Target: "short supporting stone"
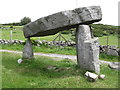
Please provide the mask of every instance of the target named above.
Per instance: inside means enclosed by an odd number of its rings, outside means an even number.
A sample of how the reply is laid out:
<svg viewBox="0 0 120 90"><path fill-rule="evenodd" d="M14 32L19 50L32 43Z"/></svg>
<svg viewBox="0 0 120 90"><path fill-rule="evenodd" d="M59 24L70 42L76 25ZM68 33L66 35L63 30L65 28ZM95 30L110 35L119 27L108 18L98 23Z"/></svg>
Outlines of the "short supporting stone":
<svg viewBox="0 0 120 90"><path fill-rule="evenodd" d="M77 57L78 65L82 68L87 70L97 72L95 73L100 73L100 69L99 58L99 49L98 38L91 38L90 27L87 25L80 25L77 27L76 36L76 41Z"/></svg>
<svg viewBox="0 0 120 90"><path fill-rule="evenodd" d="M27 38L26 43L24 47L22 58L23 59L25 59L29 60L33 59L34 53L33 55L32 43L30 39L31 38Z"/></svg>

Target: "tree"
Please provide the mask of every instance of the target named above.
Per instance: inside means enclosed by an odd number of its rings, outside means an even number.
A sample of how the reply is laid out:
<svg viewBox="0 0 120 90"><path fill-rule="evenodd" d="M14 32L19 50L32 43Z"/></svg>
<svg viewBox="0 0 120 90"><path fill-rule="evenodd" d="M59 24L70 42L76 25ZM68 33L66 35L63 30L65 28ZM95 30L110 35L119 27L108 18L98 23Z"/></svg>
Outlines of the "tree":
<svg viewBox="0 0 120 90"><path fill-rule="evenodd" d="M31 23L31 19L28 17L23 17L25 18L21 19L21 25L24 25L29 23L30 21Z"/></svg>

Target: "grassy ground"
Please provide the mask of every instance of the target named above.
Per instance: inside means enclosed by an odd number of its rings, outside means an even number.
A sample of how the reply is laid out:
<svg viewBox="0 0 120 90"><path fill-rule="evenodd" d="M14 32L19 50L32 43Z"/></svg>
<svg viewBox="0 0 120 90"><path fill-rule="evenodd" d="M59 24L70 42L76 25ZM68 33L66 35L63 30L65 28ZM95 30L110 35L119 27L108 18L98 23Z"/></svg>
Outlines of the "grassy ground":
<svg viewBox="0 0 120 90"><path fill-rule="evenodd" d="M76 55L76 48L70 47L64 47L64 48L52 46L38 46L40 47L36 46L33 46L34 53L35 52L51 53L61 54L70 55ZM116 62L120 61L117 56L113 56L104 54L100 54L100 58L99 56L100 60L102 60ZM23 45L0 45L1 46L3 47L1 48L0 49L14 50L17 51L15 50L19 51L22 51L23 49Z"/></svg>
<svg viewBox="0 0 120 90"><path fill-rule="evenodd" d="M0 52L0 90L2 87L2 54ZM0 39L2 35L0 32ZM1 45L0 47L1 49Z"/></svg>
<svg viewBox="0 0 120 90"><path fill-rule="evenodd" d="M2 87L2 56L0 52L0 90Z"/></svg>
<svg viewBox="0 0 120 90"><path fill-rule="evenodd" d="M10 31L12 30L12 39L15 40L16 39L21 40L25 40L24 36L23 35L22 27L18 26L14 28L16 28L16 30L9 29L4 30L0 30L0 33L2 33L2 39L10 40Z"/></svg>
<svg viewBox="0 0 120 90"><path fill-rule="evenodd" d="M3 74L2 81L2 87L5 88L118 88L118 71L116 70L112 70L106 65L101 65L101 74L105 74L106 76L107 77L103 80L100 80L100 79L96 82L88 82L84 75L85 71L80 69L76 65L76 64L72 62L67 60L57 61L53 61L52 58L42 57L35 57L37 58L33 61L32 61L20 64L22 65L17 64L17 60L22 57L18 55L20 54L2 53L3 57L2 58L2 64L3 62L2 70ZM58 68L55 70L48 70L47 67L49 66L55 66Z"/></svg>
<svg viewBox="0 0 120 90"><path fill-rule="evenodd" d="M13 27L17 29L15 30L13 30L13 35L12 39L15 40L16 39L21 40L25 40L22 29L24 27L20 26L15 26ZM118 36L116 35L110 35L108 39L109 39L108 42L109 45L114 45L118 46ZM54 35L42 37L38 38L40 37L35 37L31 39L39 40L42 40L53 41L58 34ZM0 33L2 33L2 38L0 38L1 39L5 39L9 40L10 38L10 30L0 30ZM99 37L100 46L101 45L107 45L107 36L102 36L104 37ZM71 36L71 34L61 34L68 40L70 40Z"/></svg>
<svg viewBox="0 0 120 90"><path fill-rule="evenodd" d="M13 31L12 35L13 33L12 38L14 40L25 40L23 33L23 32L24 31L20 30L16 29L18 30L13 30ZM42 37L34 37L31 39L37 40L41 40L52 41L56 38L54 37L57 37L58 34L55 35ZM4 39L9 40L10 38L10 30L2 30L4 31L0 31L1 34L2 32L2 39ZM70 34L68 35L62 35L68 40L70 40ZM57 38L57 40L58 40L58 39Z"/></svg>
<svg viewBox="0 0 120 90"><path fill-rule="evenodd" d="M118 46L118 36L116 35L111 35L109 36L108 37L108 45L114 45ZM107 36L102 36L104 37L99 37L100 46L101 45L107 45Z"/></svg>
<svg viewBox="0 0 120 90"><path fill-rule="evenodd" d="M13 27L17 29L16 30L12 30L12 38L13 40L17 39L18 40L25 40L22 29L24 27L20 26L15 26ZM55 36L56 38L58 34L54 35L42 37L38 38L40 37L35 37L31 39L40 40L53 41L55 38ZM2 33L2 38L0 39L4 39L9 40L10 38L10 32L11 30L9 29L7 30L0 30L0 33ZM69 34L67 35L62 35L68 40L70 40L71 35ZM62 38L61 40L63 40Z"/></svg>

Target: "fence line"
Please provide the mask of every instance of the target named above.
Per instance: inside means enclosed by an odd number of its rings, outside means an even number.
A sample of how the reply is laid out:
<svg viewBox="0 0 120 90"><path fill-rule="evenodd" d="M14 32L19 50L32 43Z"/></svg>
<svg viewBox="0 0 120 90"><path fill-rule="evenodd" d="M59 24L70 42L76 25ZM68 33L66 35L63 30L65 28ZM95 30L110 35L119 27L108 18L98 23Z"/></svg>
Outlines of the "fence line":
<svg viewBox="0 0 120 90"><path fill-rule="evenodd" d="M1 35L0 39L11 40L9 41L16 40L25 40L23 33L23 31L22 30L10 29L2 29L0 28Z"/></svg>
<svg viewBox="0 0 120 90"><path fill-rule="evenodd" d="M23 31L21 30L15 29L17 30L13 29L1 29L0 27L0 35L1 33L0 38L1 39L13 41L11 40L25 40L25 38L23 34ZM109 36L102 37L104 38L104 44L101 45L112 45L110 43L111 41ZM42 41L43 40L44 36L43 38L39 37L35 38L36 39ZM51 38L53 38L53 41L56 36L55 36ZM61 37L62 41L65 41L62 39ZM45 41L46 39L46 38L44 39ZM52 41L52 39L49 40ZM47 39L48 39L49 38L47 38ZM117 46L118 46L118 45L117 44Z"/></svg>

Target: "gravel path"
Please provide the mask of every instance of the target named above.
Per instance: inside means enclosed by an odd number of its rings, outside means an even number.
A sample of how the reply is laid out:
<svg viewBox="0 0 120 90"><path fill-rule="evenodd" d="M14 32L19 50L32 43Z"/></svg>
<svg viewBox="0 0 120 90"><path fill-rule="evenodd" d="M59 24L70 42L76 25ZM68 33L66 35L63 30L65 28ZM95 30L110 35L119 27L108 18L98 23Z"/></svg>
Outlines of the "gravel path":
<svg viewBox="0 0 120 90"><path fill-rule="evenodd" d="M65 58L72 59L76 59L76 56L72 55L68 55L56 54L51 54L39 53L34 53L34 55L45 56L52 57ZM0 49L0 52L7 52L14 53L18 53L22 54L22 52L21 51L17 51L7 50Z"/></svg>
<svg viewBox="0 0 120 90"><path fill-rule="evenodd" d="M65 58L69 59L74 60L72 59L76 60L78 58L76 56L72 55L68 55L56 54L52 54L38 53L34 53L34 55L43 56L53 57L62 58L67 59ZM21 51L17 51L7 50L0 49L0 52L6 52L13 53L17 53L22 54L22 52ZM109 64L112 62L100 60L100 63L104 63Z"/></svg>

